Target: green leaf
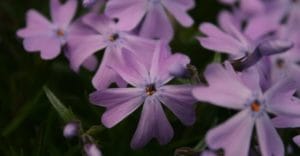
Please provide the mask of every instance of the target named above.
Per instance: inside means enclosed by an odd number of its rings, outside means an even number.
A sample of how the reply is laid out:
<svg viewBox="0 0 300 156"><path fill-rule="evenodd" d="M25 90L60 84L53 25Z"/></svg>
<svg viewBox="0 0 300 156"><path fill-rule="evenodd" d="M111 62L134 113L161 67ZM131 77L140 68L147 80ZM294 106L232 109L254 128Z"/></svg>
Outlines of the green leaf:
<svg viewBox="0 0 300 156"><path fill-rule="evenodd" d="M221 56L221 54L217 53L216 52L213 59L213 63L214 62L220 63L222 59Z"/></svg>
<svg viewBox="0 0 300 156"><path fill-rule="evenodd" d="M45 86L44 88L43 86L44 92L45 92L47 97L55 110L56 110L59 115L64 121L65 122L69 122L75 120L75 116L72 111L71 111L63 105L63 104L53 93L49 88Z"/></svg>
<svg viewBox="0 0 300 156"><path fill-rule="evenodd" d="M93 136L100 133L107 128L103 127L105 126L99 125L95 125L91 127L86 131L86 134Z"/></svg>

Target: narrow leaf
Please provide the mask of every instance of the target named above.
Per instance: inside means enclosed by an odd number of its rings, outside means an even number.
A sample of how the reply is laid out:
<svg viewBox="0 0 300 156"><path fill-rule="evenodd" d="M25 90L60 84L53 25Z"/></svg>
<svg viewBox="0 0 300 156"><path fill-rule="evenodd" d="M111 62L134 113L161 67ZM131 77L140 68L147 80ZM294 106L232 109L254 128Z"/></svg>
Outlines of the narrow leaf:
<svg viewBox="0 0 300 156"><path fill-rule="evenodd" d="M64 106L62 102L57 98L49 88L45 86L44 88L44 92L45 92L47 97L55 110L56 110L59 115L64 121L64 122L68 122L74 120L75 118L74 114L68 109Z"/></svg>

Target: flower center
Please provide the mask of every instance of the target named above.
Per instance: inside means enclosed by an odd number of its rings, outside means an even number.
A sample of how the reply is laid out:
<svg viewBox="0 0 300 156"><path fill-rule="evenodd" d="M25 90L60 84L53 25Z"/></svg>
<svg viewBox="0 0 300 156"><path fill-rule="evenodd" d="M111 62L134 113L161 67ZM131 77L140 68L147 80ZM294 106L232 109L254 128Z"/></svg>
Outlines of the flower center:
<svg viewBox="0 0 300 156"><path fill-rule="evenodd" d="M117 34L111 34L113 35L109 36L109 41L113 42L117 40L119 38L119 34L115 33Z"/></svg>
<svg viewBox="0 0 300 156"><path fill-rule="evenodd" d="M279 58L276 60L276 64L278 68L283 68L283 67L285 63L283 59Z"/></svg>
<svg viewBox="0 0 300 156"><path fill-rule="evenodd" d="M156 91L155 85L153 84L151 84L147 86L145 90L147 95L150 96L152 96Z"/></svg>
<svg viewBox="0 0 300 156"><path fill-rule="evenodd" d="M259 112L261 108L261 105L256 101L254 101L251 105L251 110L255 112Z"/></svg>
<svg viewBox="0 0 300 156"><path fill-rule="evenodd" d="M58 29L56 32L56 35L60 37L63 37L65 34L63 30L62 29Z"/></svg>

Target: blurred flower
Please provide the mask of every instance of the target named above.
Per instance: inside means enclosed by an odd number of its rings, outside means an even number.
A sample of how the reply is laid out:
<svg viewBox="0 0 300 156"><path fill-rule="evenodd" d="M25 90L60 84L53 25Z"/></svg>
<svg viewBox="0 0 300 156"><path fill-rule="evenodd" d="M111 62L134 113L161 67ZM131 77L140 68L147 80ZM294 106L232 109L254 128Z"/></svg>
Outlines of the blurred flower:
<svg viewBox="0 0 300 156"><path fill-rule="evenodd" d="M246 26L242 30L241 24L231 13L224 11L220 13L219 22L220 28L219 28L212 24L208 23L204 23L200 25L200 31L204 33L205 36L197 37L203 47L214 51L219 53L225 53L229 55L229 61L233 63L235 69L241 71L255 65L255 66L260 74L260 83L264 90L270 87L271 83L270 73L271 63L269 59L270 55L277 55L286 51L293 47L293 43L286 39L277 39L273 37L270 33L277 31L279 27L279 23L270 22L266 17L258 21L251 21L247 22Z"/></svg>
<svg viewBox="0 0 300 156"><path fill-rule="evenodd" d="M116 25L115 21L103 15L98 16L98 15L94 13L90 13L83 18L83 23L93 29L93 33L83 34L73 37L69 40L69 44L71 49L70 54L70 58L71 66L73 70L78 71L83 62L90 57L100 50L105 49L101 64L92 80L93 84L96 89L103 89L109 86L111 83L116 82L120 86L125 86L126 84L119 75L108 67L115 63L117 59L122 56L122 51L125 49L133 53L141 60L145 62L148 62L148 66L150 66L150 61L152 57L155 46L156 45L154 41L142 38L123 31Z"/></svg>
<svg viewBox="0 0 300 156"><path fill-rule="evenodd" d="M89 7L95 4L97 0L83 0L83 6L88 7Z"/></svg>
<svg viewBox="0 0 300 156"><path fill-rule="evenodd" d="M255 68L251 68L242 73L236 73L227 61L224 68L221 64L212 64L208 66L204 74L209 86L201 86L197 87L193 90L193 94L198 100L211 103L215 105L237 110L241 110L239 113L221 125L209 131L206 137L206 141L210 148L215 149L223 148L226 154L229 155L248 156L253 127L255 126L261 153L263 156L276 155L284 156L284 149L283 144L272 123L268 114L269 113L277 115L295 116L300 117L300 103L293 95L295 91L294 81L288 78L284 79L273 85L265 91L262 90L259 84L259 74Z"/></svg>
<svg viewBox="0 0 300 156"><path fill-rule="evenodd" d="M85 152L87 156L102 156L102 154L100 150L99 149L96 144L85 144L84 147Z"/></svg>
<svg viewBox="0 0 300 156"><path fill-rule="evenodd" d="M241 20L250 20L258 22L263 20L261 19L268 19L268 21L279 22L286 14L288 10L291 3L291 1L289 0L218 0L221 2L228 5L232 6L234 11L235 16Z"/></svg>
<svg viewBox="0 0 300 156"><path fill-rule="evenodd" d="M52 59L56 57L60 54L61 48L66 42L68 36L70 23L75 14L77 6L77 0L68 0L65 4L61 5L59 0L51 0L51 11L52 23L39 13L34 10L29 10L27 13L27 27L22 29L18 30L17 35L24 39L23 44L25 49L30 52L40 51L42 59Z"/></svg>
<svg viewBox="0 0 300 156"><path fill-rule="evenodd" d="M288 52L281 54L272 56L271 59L272 65L271 72L272 82L274 83L278 81L278 80L288 76L292 77L296 80L298 81L299 80L300 72L299 64L300 60L300 52L299 54L300 46L300 31L298 27L300 24L300 2L295 2L295 3L291 8L287 17L287 20L282 25L276 34L276 37L282 40L290 40L294 43L294 47L289 50ZM300 90L300 86L298 86L297 90ZM300 82L297 83L300 84Z"/></svg>
<svg viewBox="0 0 300 156"><path fill-rule="evenodd" d="M193 25L193 19L186 12L195 6L194 0L128 0L124 1L116 0L111 0L107 2L107 7L105 11L106 15L119 20L118 24L122 29L131 30L136 27L140 24L140 35L145 37L152 38L163 39L169 41L173 38L173 30L172 25L166 13L167 10L171 15L173 15L178 22L185 27L189 27Z"/></svg>
<svg viewBox="0 0 300 156"><path fill-rule="evenodd" d="M187 56L180 54L171 54L171 52L166 50L165 45L161 44L154 53L150 69L147 69L144 63L137 59L129 52L124 51L122 54L124 59L118 61L112 67L126 82L133 86L133 88L113 88L97 91L90 95L90 100L93 104L108 108L102 117L102 123L109 128L113 127L137 109L144 103L138 127L131 142L131 147L135 149L140 148L147 144L152 138L157 138L160 144L166 144L173 138L173 129L164 113L161 103L162 103L174 113L181 121L184 125L192 125L195 121L195 115L194 106L195 100L191 94L192 85L165 85L174 78L169 73L170 67L179 62L189 62L190 60Z"/></svg>
<svg viewBox="0 0 300 156"><path fill-rule="evenodd" d="M207 150L203 152L198 156L217 156L214 152Z"/></svg>
<svg viewBox="0 0 300 156"><path fill-rule="evenodd" d="M78 123L76 122L70 122L66 124L63 131L63 134L65 138L71 138L77 136L79 133L79 128L80 128Z"/></svg>
<svg viewBox="0 0 300 156"><path fill-rule="evenodd" d="M249 55L254 52L256 48L264 42L266 38L266 35L275 30L277 30L279 23L275 26L270 26L266 25L265 28L258 27L258 25L253 25L249 22L244 31L240 27L240 23L236 21L235 17L230 13L226 11L220 12L219 21L220 29L214 25L210 23L204 23L200 25L199 29L205 36L197 37L202 46L208 49L213 50L217 52L229 54L231 60L238 59ZM271 50L268 55L272 54ZM267 19L265 22L268 23Z"/></svg>
<svg viewBox="0 0 300 156"><path fill-rule="evenodd" d="M296 136L293 138L294 143L298 145L299 147L300 145L300 135Z"/></svg>

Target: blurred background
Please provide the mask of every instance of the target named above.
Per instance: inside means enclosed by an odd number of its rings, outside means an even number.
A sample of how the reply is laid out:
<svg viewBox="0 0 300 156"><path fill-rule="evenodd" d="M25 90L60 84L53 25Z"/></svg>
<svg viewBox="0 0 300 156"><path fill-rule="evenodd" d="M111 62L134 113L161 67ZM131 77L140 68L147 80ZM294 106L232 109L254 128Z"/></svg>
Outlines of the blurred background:
<svg viewBox="0 0 300 156"><path fill-rule="evenodd" d="M42 61L38 53L28 53L23 49L22 40L16 37L16 30L25 27L25 15L27 10L33 8L37 10L49 18L49 4L47 0L0 0L0 156L78 156L83 155L82 145L78 139L65 139L62 132L65 124L48 100L43 90L43 86L47 86L61 101L65 106L71 110L82 123L84 130L90 129L93 125L97 125L101 127L100 118L104 109L99 107L92 106L88 100L88 94L94 90L91 84L92 73L82 69L78 74L70 70L68 62L63 56L61 56L51 61ZM182 147L189 147L193 148L197 145L201 148L206 148L202 142L207 130L219 123L220 123L235 113L224 109L204 104L200 104L197 108L197 123L192 127L184 127L168 110L167 113L170 121L175 131L175 136L171 142L167 145L161 146L154 140L149 143L144 149L133 151L130 147L130 141L136 128L140 113L140 109L127 118L115 127L111 129L104 128L93 134L100 148L105 156L169 156L174 155L175 150ZM194 65L198 68L200 73L203 71L207 64L213 60L214 54L202 48L194 36L199 35L198 28L199 23L206 21L216 23L217 15L220 10L227 7L221 5L215 0L197 0L197 6L189 12L195 21L195 25L191 28L187 29L175 24L176 34L175 39L172 41L171 46L174 52L182 52L190 56ZM298 150L291 142L291 136L295 135L295 131L288 131L283 134L286 145L291 144L290 149ZM89 11L80 6L77 16ZM294 153L300 153L295 150Z"/></svg>

